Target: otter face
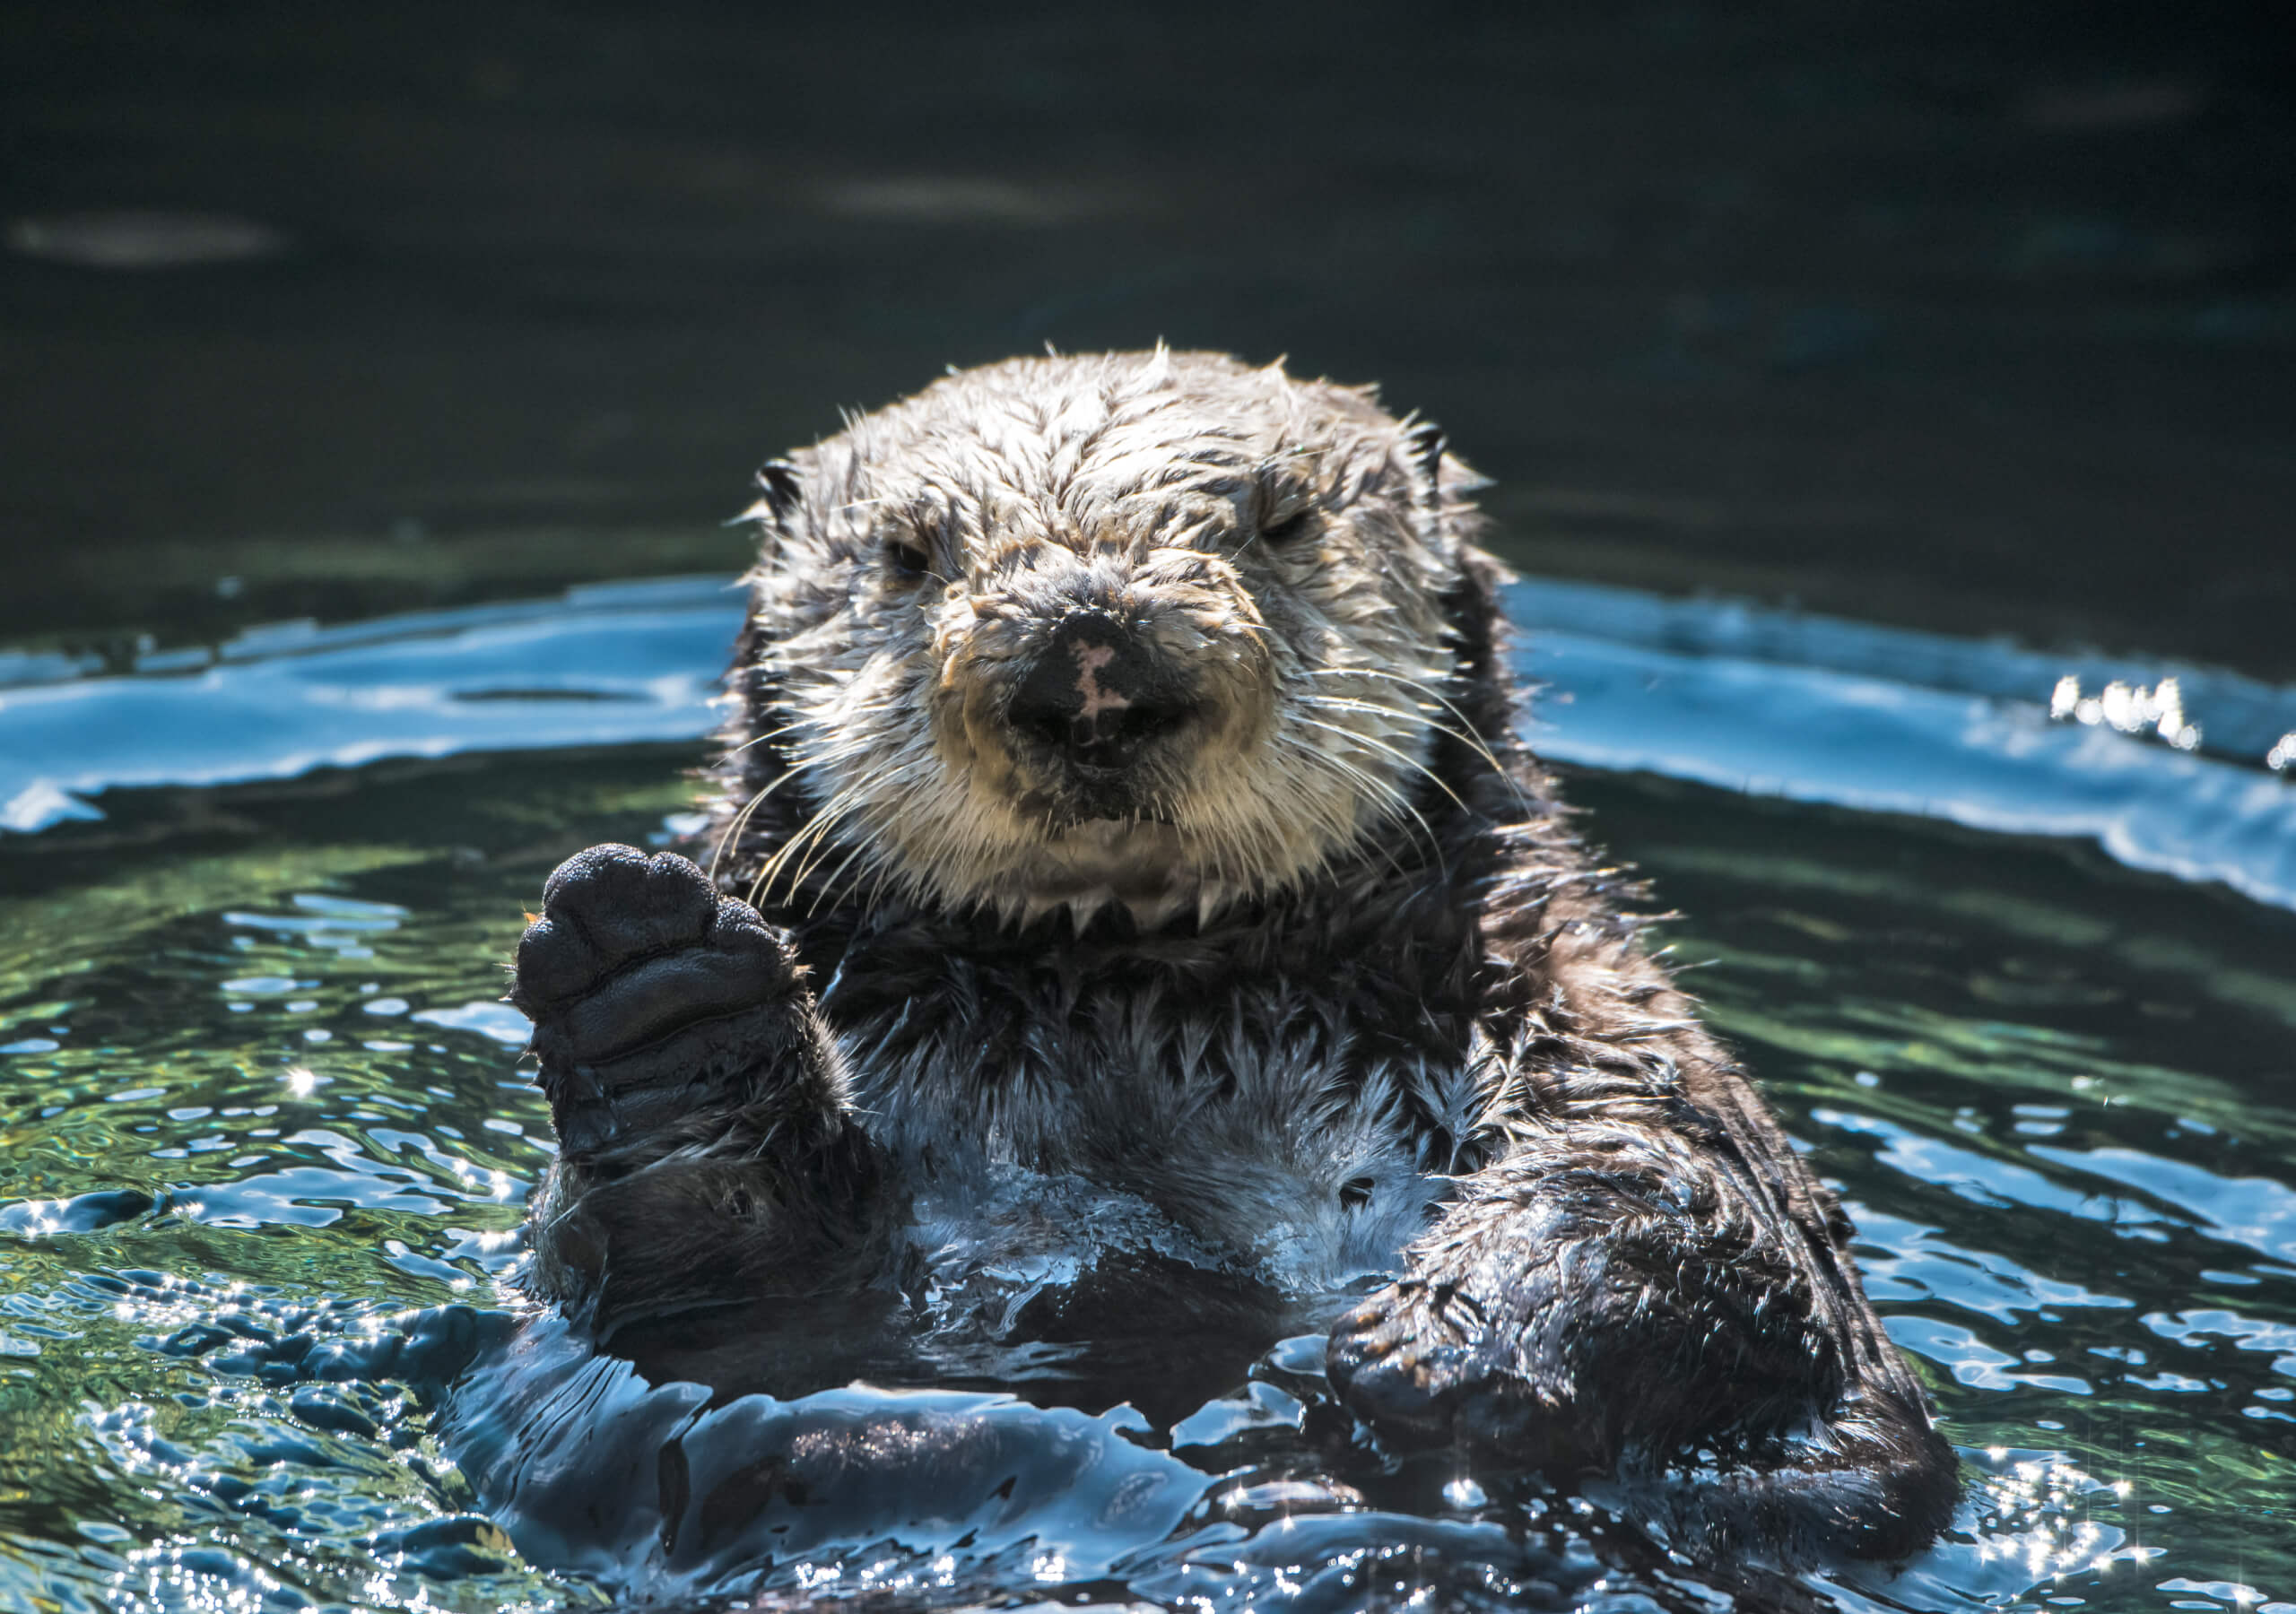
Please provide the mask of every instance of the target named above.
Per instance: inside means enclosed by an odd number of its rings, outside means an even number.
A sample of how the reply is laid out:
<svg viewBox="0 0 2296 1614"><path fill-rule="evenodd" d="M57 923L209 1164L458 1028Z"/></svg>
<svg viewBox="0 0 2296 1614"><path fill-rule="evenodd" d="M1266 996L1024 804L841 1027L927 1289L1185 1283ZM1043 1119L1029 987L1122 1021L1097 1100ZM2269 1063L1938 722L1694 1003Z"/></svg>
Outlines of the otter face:
<svg viewBox="0 0 2296 1614"><path fill-rule="evenodd" d="M867 889L886 881L936 900L1029 917L1056 907L1126 906L1144 924L1292 884L1410 817L1455 660L1440 603L1457 577L1469 473L1357 392L1201 354L1153 353L1020 360L955 375L769 470L758 508L766 542L753 581L765 707L751 721L788 759L773 789L801 792L808 820L764 865L760 891Z"/></svg>

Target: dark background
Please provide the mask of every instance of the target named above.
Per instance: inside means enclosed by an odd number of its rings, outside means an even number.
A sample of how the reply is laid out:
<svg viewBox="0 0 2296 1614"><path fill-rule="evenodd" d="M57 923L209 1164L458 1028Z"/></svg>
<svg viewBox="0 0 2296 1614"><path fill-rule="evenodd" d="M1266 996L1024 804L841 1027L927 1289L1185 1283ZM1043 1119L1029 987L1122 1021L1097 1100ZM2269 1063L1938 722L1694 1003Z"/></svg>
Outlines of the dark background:
<svg viewBox="0 0 2296 1614"><path fill-rule="evenodd" d="M77 0L0 11L0 642L193 642L255 620L532 593L573 578L735 567L745 541L723 526L762 457L959 365L1056 345L1201 344L1385 387L1390 404L1431 414L1488 474L1509 556L1531 569L1681 592L1717 590L1962 632L2186 655L2296 677L2296 55L2284 4L2062 3L975 7L417 4L223 8Z"/></svg>

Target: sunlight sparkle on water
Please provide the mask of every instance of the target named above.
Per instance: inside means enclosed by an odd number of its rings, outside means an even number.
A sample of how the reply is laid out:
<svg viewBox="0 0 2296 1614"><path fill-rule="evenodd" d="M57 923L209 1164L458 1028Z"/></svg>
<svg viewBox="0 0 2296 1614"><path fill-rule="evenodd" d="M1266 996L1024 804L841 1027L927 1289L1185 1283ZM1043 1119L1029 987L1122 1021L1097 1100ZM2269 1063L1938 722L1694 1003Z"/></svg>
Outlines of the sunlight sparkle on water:
<svg viewBox="0 0 2296 1614"><path fill-rule="evenodd" d="M1976 1541L1979 1562L2019 1564L2032 1578L2058 1580L2075 1573L2104 1574L2116 1561L2126 1560L2140 1565L2163 1549L2124 1543L2119 1529L2077 1516L2083 1497L2106 1489L2125 1498L2134 1488L2125 1480L2107 1487L2060 1455L2018 1460L1986 1481L1982 1506L1991 1515ZM1986 1457L1997 1464L2009 1456L2007 1447L1987 1447Z"/></svg>
<svg viewBox="0 0 2296 1614"><path fill-rule="evenodd" d="M2095 696L2084 696L2079 678L2069 674L2058 680L2050 698L2050 716L2057 721L2074 721L2091 726L2101 725L2124 733L2135 733L2149 728L2177 750L2196 750L2202 737L2201 728L2186 718L2179 679L2169 675L2152 687L2109 681Z"/></svg>

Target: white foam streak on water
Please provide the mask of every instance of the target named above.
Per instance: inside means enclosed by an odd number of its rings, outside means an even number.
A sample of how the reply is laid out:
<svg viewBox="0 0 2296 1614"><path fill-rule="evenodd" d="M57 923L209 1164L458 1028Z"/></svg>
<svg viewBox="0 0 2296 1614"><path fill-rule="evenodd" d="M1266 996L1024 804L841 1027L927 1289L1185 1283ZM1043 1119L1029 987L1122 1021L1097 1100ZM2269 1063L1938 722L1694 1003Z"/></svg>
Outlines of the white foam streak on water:
<svg viewBox="0 0 2296 1614"><path fill-rule="evenodd" d="M2152 744L2100 728L2050 723L2047 702L2060 676L2149 683L2172 671L2213 747L2296 728L2296 692L2208 669L2044 656L2004 645L1594 586L1528 581L1509 590L1509 612L1526 629L1520 665L1546 686L1531 737L1544 755L1593 768L1646 770L1751 793L1935 818L1991 831L2091 838L2129 866L2228 885L2259 901L2296 909L2296 788L2259 767ZM30 833L90 812L86 798L130 786L226 785L401 757L692 740L714 726L713 696L741 607L721 578L691 578L583 587L554 600L406 615L326 629L296 623L252 630L189 671L180 653L136 675L53 679L0 690L0 828Z"/></svg>
<svg viewBox="0 0 2296 1614"><path fill-rule="evenodd" d="M2159 688L2163 679L2173 680L2187 715L2206 717L2201 750L2239 762L2263 758L2296 720L2296 691L2226 670L2173 661L2032 651L2003 640L1965 638L1709 597L1675 598L1605 585L1539 579L1519 583L1507 590L1508 614L1536 640L1558 631L1700 657L1726 657L1776 665L1817 668L1934 690L2048 703L2058 681L2070 676L2081 688Z"/></svg>
<svg viewBox="0 0 2296 1614"><path fill-rule="evenodd" d="M1808 668L1666 652L1550 630L1522 657L1527 670L1551 686L1531 738L1544 756L1588 767L1648 771L1760 794L1940 819L1989 831L2092 838L2125 864L2195 881L2220 881L2259 901L2296 909L2296 793L2270 773L2144 742L2100 728L2052 724L2039 701L2004 701Z"/></svg>

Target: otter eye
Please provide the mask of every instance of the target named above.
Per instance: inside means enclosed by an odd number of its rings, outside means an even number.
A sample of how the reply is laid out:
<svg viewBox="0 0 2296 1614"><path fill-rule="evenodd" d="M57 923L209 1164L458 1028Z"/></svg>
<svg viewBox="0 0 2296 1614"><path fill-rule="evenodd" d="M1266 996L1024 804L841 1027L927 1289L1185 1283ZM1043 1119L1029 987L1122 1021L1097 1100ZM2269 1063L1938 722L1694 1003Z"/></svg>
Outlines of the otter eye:
<svg viewBox="0 0 2296 1614"><path fill-rule="evenodd" d="M1310 524L1309 512L1303 509L1260 528L1259 535L1264 542L1280 545L1299 538L1308 531Z"/></svg>
<svg viewBox="0 0 2296 1614"><path fill-rule="evenodd" d="M912 581L923 577L930 568L931 556L922 544L909 539L898 538L886 541L883 549L886 565L895 577L904 581Z"/></svg>

